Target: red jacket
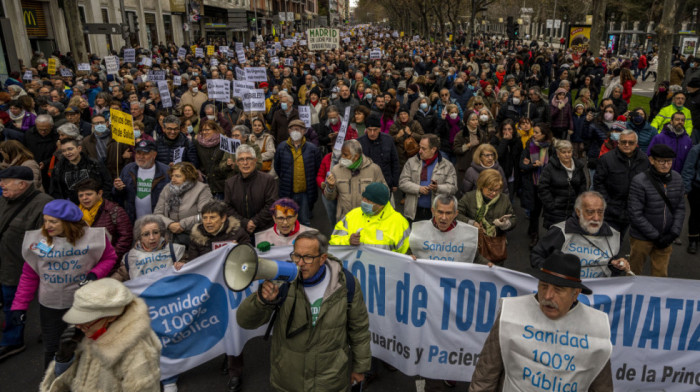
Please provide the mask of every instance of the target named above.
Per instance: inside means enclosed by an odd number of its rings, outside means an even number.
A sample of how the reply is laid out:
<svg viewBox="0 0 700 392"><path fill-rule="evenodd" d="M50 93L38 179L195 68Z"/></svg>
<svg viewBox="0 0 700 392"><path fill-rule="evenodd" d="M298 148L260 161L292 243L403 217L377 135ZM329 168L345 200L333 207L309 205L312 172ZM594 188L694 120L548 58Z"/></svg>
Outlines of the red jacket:
<svg viewBox="0 0 700 392"><path fill-rule="evenodd" d="M622 99L626 101L629 105L632 94L632 89L635 84L636 84L636 80L627 80L627 81L623 83L623 88Z"/></svg>
<svg viewBox="0 0 700 392"><path fill-rule="evenodd" d="M125 210L116 203L103 198L103 203L100 207L93 223L90 227L104 227L108 233L110 238L110 242L114 249L117 256L117 265L125 253L130 250L133 240L133 226Z"/></svg>
<svg viewBox="0 0 700 392"><path fill-rule="evenodd" d="M317 186L322 189L322 185L325 181L327 175L330 171L331 167L331 157L332 153L327 153L323 158L316 177Z"/></svg>
<svg viewBox="0 0 700 392"><path fill-rule="evenodd" d="M645 55L641 55L638 61L638 69L646 69L648 65L647 62L647 58Z"/></svg>

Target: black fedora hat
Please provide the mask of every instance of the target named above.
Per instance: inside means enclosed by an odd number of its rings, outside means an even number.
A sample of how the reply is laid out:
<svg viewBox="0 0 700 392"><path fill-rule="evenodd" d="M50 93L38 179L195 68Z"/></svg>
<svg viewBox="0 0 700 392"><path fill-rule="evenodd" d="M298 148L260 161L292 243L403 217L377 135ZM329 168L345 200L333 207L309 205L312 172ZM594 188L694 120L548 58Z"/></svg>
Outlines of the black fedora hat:
<svg viewBox="0 0 700 392"><path fill-rule="evenodd" d="M593 292L582 283L580 278L581 266L579 258L575 255L562 253L561 251L557 250L545 259L544 265L540 269L532 271L530 274L539 280L558 286L578 288L582 289L582 293L588 295Z"/></svg>

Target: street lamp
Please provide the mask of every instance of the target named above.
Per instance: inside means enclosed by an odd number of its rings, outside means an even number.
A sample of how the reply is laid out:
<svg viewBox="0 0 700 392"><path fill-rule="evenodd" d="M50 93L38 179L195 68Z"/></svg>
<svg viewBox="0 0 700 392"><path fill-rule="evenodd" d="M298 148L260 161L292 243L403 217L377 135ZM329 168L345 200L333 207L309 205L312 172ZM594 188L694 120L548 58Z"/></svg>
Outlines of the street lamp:
<svg viewBox="0 0 700 392"><path fill-rule="evenodd" d="M697 7L694 7L692 11L693 18L692 23L692 30L694 31L696 28L697 19L698 9Z"/></svg>

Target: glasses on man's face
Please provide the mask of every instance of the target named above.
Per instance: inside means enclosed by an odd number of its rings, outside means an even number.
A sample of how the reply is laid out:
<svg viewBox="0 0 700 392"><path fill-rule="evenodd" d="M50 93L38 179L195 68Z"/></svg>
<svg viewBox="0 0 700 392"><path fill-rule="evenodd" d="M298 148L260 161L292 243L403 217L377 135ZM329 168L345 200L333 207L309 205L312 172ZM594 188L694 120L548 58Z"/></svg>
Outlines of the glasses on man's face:
<svg viewBox="0 0 700 392"><path fill-rule="evenodd" d="M321 254L317 255L300 255L294 252L293 252L289 255L292 262L297 263L301 261L306 264L310 264L311 263L316 259L322 256Z"/></svg>
<svg viewBox="0 0 700 392"><path fill-rule="evenodd" d="M179 131L179 127L165 127L165 130L170 131Z"/></svg>
<svg viewBox="0 0 700 392"><path fill-rule="evenodd" d="M243 157L239 158L236 158L237 162L251 162L255 160L256 160L256 158L250 157Z"/></svg>
<svg viewBox="0 0 700 392"><path fill-rule="evenodd" d="M655 159L655 162L661 165L671 165L673 162L673 160L671 159Z"/></svg>

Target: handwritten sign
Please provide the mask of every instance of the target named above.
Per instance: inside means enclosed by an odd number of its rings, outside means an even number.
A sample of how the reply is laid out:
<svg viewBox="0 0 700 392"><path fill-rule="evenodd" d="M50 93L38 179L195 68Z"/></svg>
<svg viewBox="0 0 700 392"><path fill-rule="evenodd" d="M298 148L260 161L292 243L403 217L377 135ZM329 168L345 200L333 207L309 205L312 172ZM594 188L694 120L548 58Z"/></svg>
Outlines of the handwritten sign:
<svg viewBox="0 0 700 392"><path fill-rule="evenodd" d="M311 127L311 110L310 106L298 106L298 108L299 118L303 121L304 121L306 127L309 128Z"/></svg>
<svg viewBox="0 0 700 392"><path fill-rule="evenodd" d="M128 63L135 63L136 61L136 52L134 48L128 48L124 49L124 61Z"/></svg>
<svg viewBox="0 0 700 392"><path fill-rule="evenodd" d="M117 56L107 56L104 58L106 69L108 74L117 74L119 69L119 60Z"/></svg>
<svg viewBox="0 0 700 392"><path fill-rule="evenodd" d="M253 89L248 91L243 94L243 104L245 112L265 112L265 94L263 89Z"/></svg>
<svg viewBox="0 0 700 392"><path fill-rule="evenodd" d="M112 136L115 141L133 146L134 144L133 118L130 114L114 109L110 109L110 121L112 133Z"/></svg>
<svg viewBox="0 0 700 392"><path fill-rule="evenodd" d="M56 73L57 66L57 62L55 58L49 58L48 60L48 64L47 73L50 75L55 75Z"/></svg>
<svg viewBox="0 0 700 392"><path fill-rule="evenodd" d="M226 80L218 79L208 79L207 82L207 90L209 98L213 99L220 102L224 102L228 103L230 100L230 82Z"/></svg>
<svg viewBox="0 0 700 392"><path fill-rule="evenodd" d="M267 75L265 67L249 67L245 69L245 80L255 82L263 82L267 81Z"/></svg>

